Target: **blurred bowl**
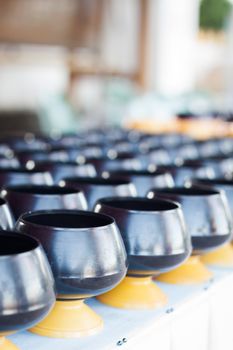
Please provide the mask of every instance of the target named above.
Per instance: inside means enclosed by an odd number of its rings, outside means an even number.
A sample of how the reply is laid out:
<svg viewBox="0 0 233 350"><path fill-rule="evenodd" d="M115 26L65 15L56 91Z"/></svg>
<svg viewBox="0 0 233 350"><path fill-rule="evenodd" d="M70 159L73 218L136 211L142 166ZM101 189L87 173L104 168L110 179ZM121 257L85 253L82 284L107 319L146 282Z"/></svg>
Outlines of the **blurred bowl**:
<svg viewBox="0 0 233 350"><path fill-rule="evenodd" d="M54 282L48 262L43 250L38 241L28 236L9 231L0 231L0 293L1 297L0 310L0 334L2 337L11 333L24 330L33 326L42 320L49 312L53 306L55 301L54 286ZM4 349L17 349L13 345L6 340L2 339L2 344L0 347Z"/></svg>
<svg viewBox="0 0 233 350"><path fill-rule="evenodd" d="M21 150L16 152L17 158L19 159L21 166L25 166L28 168L35 166L36 161L37 162L44 161L62 161L64 162L69 160L66 152L62 150L63 151L48 151L46 152L42 150Z"/></svg>
<svg viewBox="0 0 233 350"><path fill-rule="evenodd" d="M123 179L111 178L105 179L101 177L68 177L63 179L60 183L62 185L79 189L83 191L87 200L89 209L92 210L96 202L101 198L115 196L123 197L128 196L136 196L137 192L135 186L128 180Z"/></svg>
<svg viewBox="0 0 233 350"><path fill-rule="evenodd" d="M53 182L52 178L49 172L34 169L30 170L25 168L14 168L8 167L10 168L0 168L0 187L3 188L9 185L28 184L36 184L40 185L42 184L51 185Z"/></svg>
<svg viewBox="0 0 233 350"><path fill-rule="evenodd" d="M200 176L204 176L210 178L211 178L215 176L214 170L208 166L204 166L201 162L197 161L187 161L184 163L182 163L178 165L173 165L159 166L158 169L160 171L164 171L171 174L174 180L176 186L182 186L189 183L193 177Z"/></svg>
<svg viewBox="0 0 233 350"><path fill-rule="evenodd" d="M147 197L152 199L161 198L172 200L180 203L183 210L186 223L192 239L193 250L193 254L202 254L207 251L217 248L231 239L232 224L227 203L222 193L215 189L200 188L193 187L189 188L181 187L172 187L174 188L154 189L150 190Z"/></svg>
<svg viewBox="0 0 233 350"><path fill-rule="evenodd" d="M0 197L0 228L3 230L12 230L14 227L14 220L13 215L11 209L5 199Z"/></svg>
<svg viewBox="0 0 233 350"><path fill-rule="evenodd" d="M135 156L134 154L128 153L118 154L114 150L109 156L91 157L85 157L87 163L90 163L94 165L98 175L101 176L104 171L109 171L123 169L140 169L142 168L142 164L140 159ZM112 157L111 159L109 158Z"/></svg>
<svg viewBox="0 0 233 350"><path fill-rule="evenodd" d="M205 187L210 188L215 188L220 191L223 191L225 196L226 196L231 213L231 217L233 220L233 180L229 180L224 178L216 178L212 179L202 178L197 178L192 180L193 186ZM215 251L206 254L202 257L202 261L210 265L214 265L226 267L233 267L233 246L229 243L227 243Z"/></svg>
<svg viewBox="0 0 233 350"><path fill-rule="evenodd" d="M15 218L18 219L20 215L26 212L33 211L43 210L58 209L74 209L87 210L87 203L83 193L77 189L66 187L39 185L16 185L14 186L9 186L2 190L1 195L9 204Z"/></svg>
<svg viewBox="0 0 233 350"><path fill-rule="evenodd" d="M50 161L39 161L34 164L36 164L35 169L39 170L37 171L42 171L49 172L52 176L54 183L56 184L65 177L70 176L88 176L92 177L96 175L95 167L91 164L86 164L80 165L74 162L68 162L54 161L50 160Z"/></svg>
<svg viewBox="0 0 233 350"><path fill-rule="evenodd" d="M232 223L227 202L222 193L215 189L199 188L193 187L189 188L181 187L173 187L175 188L153 189L147 194L150 199L161 198L173 200L181 204L188 230L192 240L193 250L193 255L199 255L217 249L231 239L232 231ZM194 257L181 267L171 272L160 276L159 280L164 282L173 283L199 283L210 279L212 275L208 269L202 264L199 258Z"/></svg>
<svg viewBox="0 0 233 350"><path fill-rule="evenodd" d="M135 185L137 192L138 196L146 196L147 192L152 188L169 187L174 187L174 181L172 175L166 171L160 170L148 171L150 170L120 170L118 171L106 172L105 177L116 178L116 177L125 179L129 181Z"/></svg>

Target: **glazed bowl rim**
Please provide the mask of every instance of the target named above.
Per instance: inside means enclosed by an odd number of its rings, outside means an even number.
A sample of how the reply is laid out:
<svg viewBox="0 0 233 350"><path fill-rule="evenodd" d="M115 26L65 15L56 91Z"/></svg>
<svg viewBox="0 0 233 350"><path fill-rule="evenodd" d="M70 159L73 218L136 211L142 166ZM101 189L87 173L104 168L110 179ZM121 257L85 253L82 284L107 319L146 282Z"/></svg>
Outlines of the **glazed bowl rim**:
<svg viewBox="0 0 233 350"><path fill-rule="evenodd" d="M212 179L198 177L196 178L191 179L195 185L197 184L215 187L216 186L221 185L219 186L224 186L233 187L233 177L232 179L228 179L223 177L212 178Z"/></svg>
<svg viewBox="0 0 233 350"><path fill-rule="evenodd" d="M37 250L42 248L41 244L38 239L37 239L33 236L22 233L16 230L11 231L9 230L2 230L1 228L0 232L0 236L4 236L3 235L7 236L11 237L10 236L14 237L17 236L17 238L23 238L28 240L29 241L34 242L35 246L32 249L23 251L23 252L11 254L0 255L0 261L4 259L10 259L19 257L31 254Z"/></svg>
<svg viewBox="0 0 233 350"><path fill-rule="evenodd" d="M80 185L100 186L116 186L129 185L133 183L129 180L122 179L121 177L117 178L106 178L99 176L92 177L84 176L71 176L69 177L65 177L60 181L64 181L64 183L71 181L74 185L77 184L77 185L82 184Z"/></svg>
<svg viewBox="0 0 233 350"><path fill-rule="evenodd" d="M150 199L146 197L142 197L136 196L138 197L108 197L102 198L97 201L95 205L95 209L94 210L100 205L106 208L116 209L115 210L139 215L140 214L145 215L145 214L149 215L154 214L160 215L169 213L174 212L181 209L181 205L178 202L170 200L158 198L152 199ZM108 202L112 201L116 201L123 202L128 200L141 202L139 201L144 201L148 203L154 202L168 204L172 205L174 207L162 210L140 210L123 208L110 205L108 205Z"/></svg>
<svg viewBox="0 0 233 350"><path fill-rule="evenodd" d="M5 167L1 168L0 169L0 174L2 173L11 174L9 173L22 174L32 175L35 174L46 174L50 172L48 171L38 170L34 168L33 169L29 169L21 167L15 167L17 168L11 167Z"/></svg>
<svg viewBox="0 0 233 350"><path fill-rule="evenodd" d="M3 187L1 192L7 191L9 193L26 195L39 196L47 196L51 197L58 196L58 197L63 196L74 195L79 195L84 192L76 188L69 186L70 187L66 186L65 187L54 184L52 185L41 184L43 185L31 184L20 184L18 185L9 185L5 187ZM55 191L50 193L48 192L39 193L40 189L44 190L49 189L47 190L51 189ZM58 191L56 194L56 190L61 190L61 192ZM32 189L32 191L29 190ZM35 190L38 189L38 191ZM0 204L1 206L1 201Z"/></svg>
<svg viewBox="0 0 233 350"><path fill-rule="evenodd" d="M54 159L42 159L40 160L33 160L35 163L35 169L39 169L44 167L42 166L57 166L55 165L62 166L78 167L83 166L92 165L92 164L87 162L83 164L80 164L77 162L69 160L65 161Z"/></svg>
<svg viewBox="0 0 233 350"><path fill-rule="evenodd" d="M45 210L31 211L23 213L18 219L16 223L16 226L21 223L35 227L39 228L43 228L50 229L56 231L63 231L65 230L69 232L86 231L95 230L93 231L100 230L113 225L116 225L115 219L111 216L106 214L98 213L92 211L80 210L56 209L52 209L50 210ZM80 215L96 217L98 216L110 221L104 225L99 226L85 227L70 227L52 226L34 223L26 221L25 218L38 215L47 215L49 214L57 214Z"/></svg>
<svg viewBox="0 0 233 350"><path fill-rule="evenodd" d="M152 171L151 171L147 169L123 169L112 171L106 171L110 174L110 178L112 176L118 175L116 176L130 176L152 177L166 175L172 175L165 169L159 169L159 166L158 168Z"/></svg>
<svg viewBox="0 0 233 350"><path fill-rule="evenodd" d="M147 196L151 193L161 195L170 195L183 197L188 198L196 198L200 197L203 198L213 196L221 196L221 191L213 187L203 188L203 186L194 186L190 187L174 186L176 187L158 188L152 188L148 191ZM188 193L189 190L198 191L200 192L196 194L194 193ZM172 191L177 191L178 192L174 192ZM185 194L184 192L188 191ZM181 192L178 191L180 190Z"/></svg>

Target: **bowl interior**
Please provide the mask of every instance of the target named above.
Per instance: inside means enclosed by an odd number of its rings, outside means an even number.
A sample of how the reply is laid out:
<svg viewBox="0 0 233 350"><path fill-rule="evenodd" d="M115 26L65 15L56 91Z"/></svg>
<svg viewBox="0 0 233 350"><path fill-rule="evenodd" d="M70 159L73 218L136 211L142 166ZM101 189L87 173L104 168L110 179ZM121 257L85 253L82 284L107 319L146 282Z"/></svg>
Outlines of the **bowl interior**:
<svg viewBox="0 0 233 350"><path fill-rule="evenodd" d="M74 211L51 211L49 212L36 212L29 214L23 215L23 221L29 223L36 225L51 227L58 228L74 229L91 228L96 228L106 226L111 224L115 221L112 218L105 215L90 212Z"/></svg>
<svg viewBox="0 0 233 350"><path fill-rule="evenodd" d="M170 201L162 200L159 199L153 200L148 199L144 198L133 198L135 197L129 198L124 198L106 198L102 200L99 202L110 207L132 211L164 211L173 210L178 208L177 204Z"/></svg>
<svg viewBox="0 0 233 350"><path fill-rule="evenodd" d="M215 190L216 189L193 187L188 188L184 187L172 187L174 188L169 188L155 189L154 192L162 193L167 194L181 195L188 196L203 196L214 195L219 194L219 191Z"/></svg>
<svg viewBox="0 0 233 350"><path fill-rule="evenodd" d="M18 186L10 186L6 189L10 192L25 193L30 194L59 195L63 195L76 193L79 191L72 188L67 187L39 185L20 185Z"/></svg>
<svg viewBox="0 0 233 350"><path fill-rule="evenodd" d="M202 178L198 178L193 180L202 183L200 184L215 185L224 185L233 186L233 178L232 180L230 179L219 178L209 179Z"/></svg>
<svg viewBox="0 0 233 350"><path fill-rule="evenodd" d="M128 185L129 183L129 181L123 179L111 178L107 178L107 179L99 177L68 177L70 178L65 178L65 181L72 183L88 184L92 185L111 186Z"/></svg>
<svg viewBox="0 0 233 350"><path fill-rule="evenodd" d="M166 171L161 169L156 170L152 171L146 170L147 169L141 170L135 170L133 169L127 170L121 169L123 170L115 171L111 171L110 174L116 176L114 175L125 176L146 176L151 177L155 176L162 175L166 174Z"/></svg>
<svg viewBox="0 0 233 350"><path fill-rule="evenodd" d="M10 231L0 231L0 256L5 256L19 254L28 252L35 249L39 246L39 243L34 239L28 236L23 235L18 233L13 233Z"/></svg>

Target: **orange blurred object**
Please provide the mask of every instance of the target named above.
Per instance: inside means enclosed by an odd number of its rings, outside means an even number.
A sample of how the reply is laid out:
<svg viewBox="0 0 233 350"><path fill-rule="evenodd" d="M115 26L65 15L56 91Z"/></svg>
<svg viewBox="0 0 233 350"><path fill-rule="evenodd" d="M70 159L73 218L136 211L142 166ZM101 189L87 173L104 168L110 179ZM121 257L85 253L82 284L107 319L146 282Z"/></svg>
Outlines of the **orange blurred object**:
<svg viewBox="0 0 233 350"><path fill-rule="evenodd" d="M154 134L159 133L171 133L178 132L186 134L198 140L204 140L212 138L228 136L233 136L233 123L226 122L220 119L206 119L208 118L198 119L183 120L176 118L168 122L158 121L146 119L147 120L139 120L133 121L127 124L127 127L139 130L145 132Z"/></svg>

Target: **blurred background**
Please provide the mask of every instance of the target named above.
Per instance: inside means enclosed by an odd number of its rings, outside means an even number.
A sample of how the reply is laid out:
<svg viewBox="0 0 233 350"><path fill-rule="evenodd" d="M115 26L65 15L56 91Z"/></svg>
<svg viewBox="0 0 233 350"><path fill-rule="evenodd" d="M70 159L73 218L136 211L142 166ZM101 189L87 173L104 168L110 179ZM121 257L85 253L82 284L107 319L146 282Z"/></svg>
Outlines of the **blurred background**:
<svg viewBox="0 0 233 350"><path fill-rule="evenodd" d="M123 125L135 125L144 121L170 121L178 114L182 115L191 114L209 116L224 115L231 120L233 111L233 0L227 0L45 0L0 0L0 115L1 131L23 131L53 133L67 132L106 124Z"/></svg>

